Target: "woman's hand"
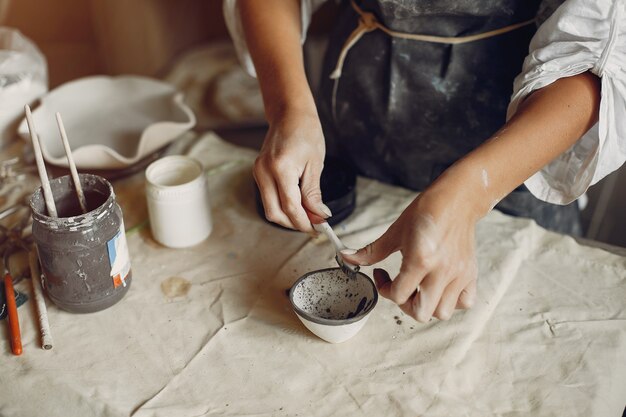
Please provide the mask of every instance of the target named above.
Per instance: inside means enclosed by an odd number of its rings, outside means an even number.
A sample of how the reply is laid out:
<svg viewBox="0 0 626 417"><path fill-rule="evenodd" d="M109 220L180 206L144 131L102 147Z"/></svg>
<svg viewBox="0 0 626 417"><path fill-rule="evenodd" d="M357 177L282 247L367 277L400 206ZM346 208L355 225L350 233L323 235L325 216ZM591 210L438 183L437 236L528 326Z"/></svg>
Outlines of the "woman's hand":
<svg viewBox="0 0 626 417"><path fill-rule="evenodd" d="M469 308L476 297L477 264L475 259L474 236L476 221L490 211L496 203L529 177L571 146L597 122L600 102L600 81L594 74L587 72L578 75L561 79L535 92L526 99L506 125L489 140L457 162L442 175L402 213L400 217L381 238L352 255L344 255L345 260L360 264L374 264L399 249L404 255L400 272L392 282L384 270L375 270L374 275L381 295L398 303L405 312L423 322L429 320L433 314L440 319L448 319L456 308Z"/></svg>
<svg viewBox="0 0 626 417"><path fill-rule="evenodd" d="M304 208L326 219L332 215L328 207L323 204L320 186L320 179L325 153L325 143L319 118L315 112L301 112L289 112L276 118L278 122L270 123L270 127L259 155L255 162L253 174L259 187L267 219L283 226L306 232L314 232Z"/></svg>
<svg viewBox="0 0 626 417"><path fill-rule="evenodd" d="M265 0L261 2L253 0L240 0L238 5L248 47L253 60L263 97L265 112L270 128L254 168L254 175L260 190L266 217L271 221L287 227L309 232L314 231L303 207L325 219L332 214L321 200L320 181L325 151L324 139L314 100L306 76L301 41L300 0Z"/></svg>
<svg viewBox="0 0 626 417"><path fill-rule="evenodd" d="M393 252L400 251L403 258L399 274L392 281L387 272L381 269L374 269L374 277L380 294L398 304L405 313L422 322L428 322L433 315L442 320L448 320L456 308L464 309L472 306L476 297L477 267L475 255L475 226L480 215L465 198L449 188L438 186L436 182L431 188L420 195L411 204L380 238L353 254L343 253L344 260L361 265L371 265L388 257Z"/></svg>

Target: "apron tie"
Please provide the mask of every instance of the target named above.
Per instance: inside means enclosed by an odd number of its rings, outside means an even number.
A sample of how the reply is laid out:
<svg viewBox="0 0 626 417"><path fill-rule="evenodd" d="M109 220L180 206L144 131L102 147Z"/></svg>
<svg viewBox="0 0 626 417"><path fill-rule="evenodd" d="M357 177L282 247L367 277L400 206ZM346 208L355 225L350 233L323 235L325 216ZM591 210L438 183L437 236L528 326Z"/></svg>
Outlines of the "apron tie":
<svg viewBox="0 0 626 417"><path fill-rule="evenodd" d="M349 1L353 8L360 16L358 24L354 31L350 35L344 44L334 70L329 77L334 80L341 76L343 65L348 52L360 39L364 34L378 29L392 37L403 39L435 43L456 45L485 39L509 32L529 25L536 22L535 18L493 30L473 35L454 37L447 37L406 33L392 30L381 24L373 13L364 11L356 4L354 0Z"/></svg>
<svg viewBox="0 0 626 417"><path fill-rule="evenodd" d="M338 81L341 76L344 63L347 55L350 50L361 38L365 34L378 29L392 37L403 39L420 41L434 43L456 45L485 39L509 32L527 26L536 22L536 18L531 19L497 29L477 34L467 36L451 37L447 37L406 33L392 30L381 24L373 13L364 11L356 4L354 0L350 0L351 6L360 17L357 26L345 42L342 48L336 64L335 68L330 75L331 79L335 80L333 88L332 103L333 116L336 122L336 95L338 87Z"/></svg>
<svg viewBox="0 0 626 417"><path fill-rule="evenodd" d="M330 75L331 80L340 78L344 62L348 52L360 39L364 34L379 29L379 26L383 27L378 21L373 13L363 11L351 0L352 5L360 16L357 27L350 35L344 44L339 56L335 69Z"/></svg>

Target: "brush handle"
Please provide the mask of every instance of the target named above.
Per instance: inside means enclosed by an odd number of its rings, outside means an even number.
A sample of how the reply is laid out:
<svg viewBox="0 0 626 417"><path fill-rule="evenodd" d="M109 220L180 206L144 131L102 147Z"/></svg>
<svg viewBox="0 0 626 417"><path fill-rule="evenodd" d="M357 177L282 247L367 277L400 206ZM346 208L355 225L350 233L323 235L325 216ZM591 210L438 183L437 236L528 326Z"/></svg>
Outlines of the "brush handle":
<svg viewBox="0 0 626 417"><path fill-rule="evenodd" d="M337 252L347 248L340 240L337 236L332 228L328 223L327 220L311 212L305 208L305 211L315 230L320 233L324 233L332 243Z"/></svg>
<svg viewBox="0 0 626 417"><path fill-rule="evenodd" d="M43 194L49 217L58 217L53 195L51 189L46 169L38 136L35 130L33 118L30 107L25 104L25 111L27 123L30 133L37 167L42 187Z"/></svg>
<svg viewBox="0 0 626 417"><path fill-rule="evenodd" d="M71 149L64 125L62 119L61 114L57 111L56 116L57 124L59 129L68 164L70 171L75 187L80 206L83 213L87 213L87 204L83 190L80 181L75 163L73 157Z"/></svg>
<svg viewBox="0 0 626 417"><path fill-rule="evenodd" d="M313 224L314 229L320 233L324 233L334 246L336 254L335 258L337 262L343 271L350 276L354 273L358 272L359 266L344 260L340 252L345 249L348 249L338 237L328 222L324 221L323 223Z"/></svg>
<svg viewBox="0 0 626 417"><path fill-rule="evenodd" d="M323 223L313 224L313 228L317 231L326 235L331 242L335 248L336 252L339 252L347 248L335 233L331 226L325 220Z"/></svg>
<svg viewBox="0 0 626 417"><path fill-rule="evenodd" d="M337 261L343 270L344 267L352 271L358 271L359 267L344 260L340 253L343 249L348 249L339 238L326 220L319 216L305 209L306 212L315 230L326 235L333 245L335 249Z"/></svg>
<svg viewBox="0 0 626 417"><path fill-rule="evenodd" d="M13 354L18 356L22 354L22 347L20 330L15 295L12 278L10 274L6 273L4 278L6 303L8 312L8 316L11 346Z"/></svg>

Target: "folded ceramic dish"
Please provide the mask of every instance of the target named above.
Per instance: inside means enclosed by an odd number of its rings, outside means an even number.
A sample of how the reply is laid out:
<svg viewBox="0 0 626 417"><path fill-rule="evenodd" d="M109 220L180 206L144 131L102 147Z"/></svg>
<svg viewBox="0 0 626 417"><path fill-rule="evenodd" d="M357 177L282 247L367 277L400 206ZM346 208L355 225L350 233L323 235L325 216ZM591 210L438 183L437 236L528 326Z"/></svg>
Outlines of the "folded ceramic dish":
<svg viewBox="0 0 626 417"><path fill-rule="evenodd" d="M169 84L149 78L134 76L109 77L104 75L80 79L64 84L43 97L40 105L33 113L35 126L41 142L44 159L53 165L68 166L55 118L56 111L61 113L73 152L76 165L79 169L120 169L127 168L166 145L194 126L196 121L194 114L183 102L183 95ZM17 130L24 139L31 139L24 119Z"/></svg>

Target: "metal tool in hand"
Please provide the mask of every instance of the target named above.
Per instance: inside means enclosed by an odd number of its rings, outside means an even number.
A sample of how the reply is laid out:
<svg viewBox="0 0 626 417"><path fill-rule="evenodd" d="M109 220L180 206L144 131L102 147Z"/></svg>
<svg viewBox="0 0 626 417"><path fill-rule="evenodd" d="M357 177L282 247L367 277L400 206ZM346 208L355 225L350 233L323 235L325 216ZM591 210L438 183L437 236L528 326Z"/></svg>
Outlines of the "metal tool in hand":
<svg viewBox="0 0 626 417"><path fill-rule="evenodd" d="M354 278L358 272L360 268L358 265L351 264L343 259L340 252L345 249L348 249L338 237L325 219L306 210L308 216L315 230L326 235L335 248L335 259L343 272L349 277Z"/></svg>

